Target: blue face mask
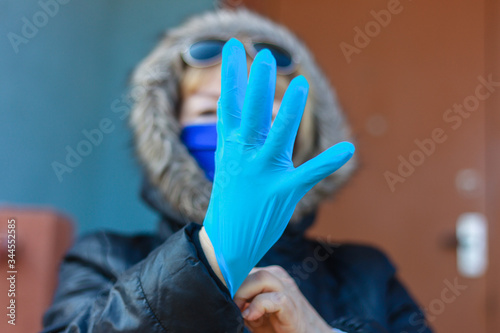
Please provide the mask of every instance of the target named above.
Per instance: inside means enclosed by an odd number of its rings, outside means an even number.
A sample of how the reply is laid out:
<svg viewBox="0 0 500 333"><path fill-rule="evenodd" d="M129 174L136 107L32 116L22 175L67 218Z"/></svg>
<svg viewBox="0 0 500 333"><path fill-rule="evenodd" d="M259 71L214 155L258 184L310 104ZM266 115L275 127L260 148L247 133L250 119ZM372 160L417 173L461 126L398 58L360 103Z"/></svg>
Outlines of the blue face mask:
<svg viewBox="0 0 500 333"><path fill-rule="evenodd" d="M180 134L180 138L187 148L189 152L194 158L205 172L206 177L211 181L213 181L215 169L215 153L217 141L216 123L211 123L209 124L197 124L184 127Z"/></svg>

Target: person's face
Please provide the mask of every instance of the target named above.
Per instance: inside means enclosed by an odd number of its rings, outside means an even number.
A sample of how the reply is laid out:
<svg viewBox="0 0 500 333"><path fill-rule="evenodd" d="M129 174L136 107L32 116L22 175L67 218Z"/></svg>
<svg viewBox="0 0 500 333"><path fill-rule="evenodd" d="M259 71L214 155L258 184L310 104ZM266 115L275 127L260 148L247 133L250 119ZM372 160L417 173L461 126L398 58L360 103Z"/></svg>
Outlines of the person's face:
<svg viewBox="0 0 500 333"><path fill-rule="evenodd" d="M197 88L183 96L183 100L180 108L179 121L182 127L193 124L214 123L216 122L217 103L221 93L221 64L209 67L202 70L207 71L203 78L203 82ZM272 119L274 119L278 111L283 95L277 91L274 98Z"/></svg>

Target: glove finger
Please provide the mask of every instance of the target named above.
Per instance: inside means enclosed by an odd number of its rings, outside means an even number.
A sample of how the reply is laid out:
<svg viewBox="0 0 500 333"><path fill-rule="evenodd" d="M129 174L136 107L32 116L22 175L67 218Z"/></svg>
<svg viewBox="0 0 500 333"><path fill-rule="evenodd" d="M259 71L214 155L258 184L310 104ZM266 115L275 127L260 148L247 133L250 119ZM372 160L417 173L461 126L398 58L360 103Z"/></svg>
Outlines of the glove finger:
<svg viewBox="0 0 500 333"><path fill-rule="evenodd" d="M222 53L221 86L221 94L218 107L218 116L219 122L223 127L222 134L227 134L240 126L241 114L243 106L247 83L247 70L246 53L243 45L236 38L231 38L224 46Z"/></svg>
<svg viewBox="0 0 500 333"><path fill-rule="evenodd" d="M334 172L347 163L354 153L354 145L348 142L341 142L331 147L314 158L306 162L297 168L294 173L295 180L294 184L299 184L303 186L306 192L310 190L315 185L320 181Z"/></svg>
<svg viewBox="0 0 500 333"><path fill-rule="evenodd" d="M272 110L276 81L276 63L274 58L269 50L265 49L260 52L256 56L251 67L247 90L246 93L241 122L241 134L244 142L250 144L263 144L267 136L271 124Z"/></svg>
<svg viewBox="0 0 500 333"><path fill-rule="evenodd" d="M287 161L291 161L296 136L300 123L308 95L309 85L304 76L298 76L292 80L285 93L278 113L271 128L264 147L271 156L282 156Z"/></svg>

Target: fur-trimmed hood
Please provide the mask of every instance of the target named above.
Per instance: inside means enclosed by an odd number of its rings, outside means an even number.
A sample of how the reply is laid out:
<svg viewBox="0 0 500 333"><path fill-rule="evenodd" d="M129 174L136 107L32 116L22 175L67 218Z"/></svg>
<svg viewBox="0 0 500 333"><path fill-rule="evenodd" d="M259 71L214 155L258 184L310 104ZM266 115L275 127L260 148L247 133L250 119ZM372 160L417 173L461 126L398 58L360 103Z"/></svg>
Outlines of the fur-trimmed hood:
<svg viewBox="0 0 500 333"><path fill-rule="evenodd" d="M155 198L154 207L165 215L172 215L172 211L184 221L192 221L202 223L208 206L212 185L179 138L181 128L176 116L176 110L179 106L180 92L180 81L184 74L185 66L181 56L187 45L204 38L226 39L243 35L253 40L270 42L292 52L295 59L298 59L301 72L309 82L311 91L308 102L311 106L315 138L313 148L309 156L315 156L329 147L341 141L351 140L350 131L332 88L314 60L308 49L286 28L247 10L219 10L196 16L184 24L168 32L149 56L140 63L133 74L131 94L135 102L130 119L130 124L133 130L136 152L144 169L147 184L145 196ZM292 218L292 224L315 211L320 201L337 190L349 177L355 166L356 161L352 160L336 172L319 183L299 202Z"/></svg>

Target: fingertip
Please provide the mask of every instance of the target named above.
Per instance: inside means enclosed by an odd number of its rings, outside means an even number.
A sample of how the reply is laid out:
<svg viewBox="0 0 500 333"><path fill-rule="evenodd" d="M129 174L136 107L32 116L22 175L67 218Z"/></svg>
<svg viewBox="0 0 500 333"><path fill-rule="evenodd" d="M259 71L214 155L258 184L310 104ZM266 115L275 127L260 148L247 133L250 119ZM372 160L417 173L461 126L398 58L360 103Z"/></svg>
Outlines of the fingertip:
<svg viewBox="0 0 500 333"><path fill-rule="evenodd" d="M338 143L336 146L338 150L347 152L348 153L352 156L353 155L355 151L355 147L352 143L345 141Z"/></svg>
<svg viewBox="0 0 500 333"><path fill-rule="evenodd" d="M241 57L245 56L245 52L243 44L238 40L235 38L231 38L230 40L226 42L223 48L222 52L223 60L226 59L233 57L237 57L241 58Z"/></svg>
<svg viewBox="0 0 500 333"><path fill-rule="evenodd" d="M225 50L227 51L237 49L244 49L244 47L242 43L237 39L235 38L230 38L225 44L223 48L223 52Z"/></svg>
<svg viewBox="0 0 500 333"><path fill-rule="evenodd" d="M287 90L293 91L293 92L295 96L299 96L307 98L309 90L309 84L307 80L304 76L300 75L292 79ZM296 94L299 93L298 95Z"/></svg>
<svg viewBox="0 0 500 333"><path fill-rule="evenodd" d="M309 84L307 80L303 75L300 75L294 78L293 78L290 84L294 84L297 87L305 89L307 92L309 89Z"/></svg>
<svg viewBox="0 0 500 333"><path fill-rule="evenodd" d="M274 57L271 52L267 49L262 49L264 50L259 51L255 57L254 62L261 64L267 65L271 67L276 67L276 61Z"/></svg>
<svg viewBox="0 0 500 333"><path fill-rule="evenodd" d="M330 161L333 162L332 166L335 166L335 171L349 161L352 157L354 153L355 149L354 145L349 142L345 141L337 144L333 146L328 149L328 153Z"/></svg>
<svg viewBox="0 0 500 333"><path fill-rule="evenodd" d="M292 103L291 104L295 106L302 105L302 109L303 109L307 100L309 89L309 85L306 79L301 75L292 79L285 93L282 104L283 105Z"/></svg>

